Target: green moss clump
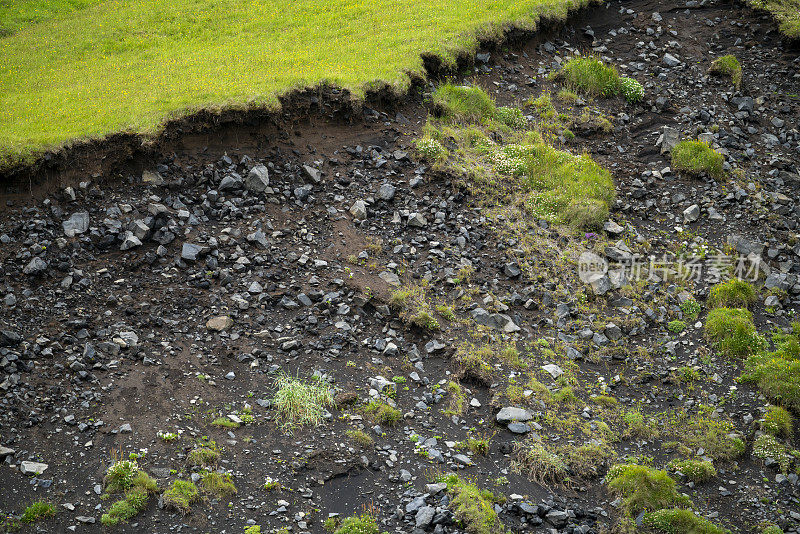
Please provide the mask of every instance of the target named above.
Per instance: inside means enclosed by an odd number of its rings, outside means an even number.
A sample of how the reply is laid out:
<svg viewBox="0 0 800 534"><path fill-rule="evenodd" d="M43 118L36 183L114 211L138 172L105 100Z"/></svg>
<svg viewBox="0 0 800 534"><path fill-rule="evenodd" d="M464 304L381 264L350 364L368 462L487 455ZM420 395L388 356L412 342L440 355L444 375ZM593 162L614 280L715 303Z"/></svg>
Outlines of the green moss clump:
<svg viewBox="0 0 800 534"><path fill-rule="evenodd" d="M741 86L742 76L742 68L740 63L736 57L732 55L726 55L713 61L709 69L709 73L721 76L726 76L730 78L733 84L737 89Z"/></svg>
<svg viewBox="0 0 800 534"><path fill-rule="evenodd" d="M222 416L224 417L219 417L213 420L210 425L223 428L234 429L239 428L240 425L229 418Z"/></svg>
<svg viewBox="0 0 800 534"><path fill-rule="evenodd" d="M169 508L174 509L185 515L191 512L191 505L199 499L199 492L197 487L193 482L182 480L175 480L166 491L162 495L164 505Z"/></svg>
<svg viewBox="0 0 800 534"><path fill-rule="evenodd" d="M723 169L724 159L723 155L716 151L707 143L700 141L680 141L672 150L672 164L673 170L681 171L691 175L695 175L699 176L706 174L717 179L723 177Z"/></svg>
<svg viewBox="0 0 800 534"><path fill-rule="evenodd" d="M493 494L486 490L482 490L475 485L460 478L454 474L442 477L441 481L447 483L449 492L454 494L452 501L456 520L461 522L468 534L505 534L506 530L494 509L494 504L497 500Z"/></svg>
<svg viewBox="0 0 800 534"><path fill-rule="evenodd" d="M717 473L711 461L706 461L689 459L687 460L673 460L668 465L669 468L682 474L688 479L696 483L701 483L707 481L716 476Z"/></svg>
<svg viewBox="0 0 800 534"><path fill-rule="evenodd" d="M765 341L756 331L753 321L752 313L745 309L720 307L712 310L709 314L705 327L707 337L716 343L718 349L727 356L734 357L746 357L757 352L763 348Z"/></svg>
<svg viewBox="0 0 800 534"><path fill-rule="evenodd" d="M190 452L187 458L187 462L190 466L205 467L215 466L219 460L220 456L219 450L214 442L209 442L197 447Z"/></svg>
<svg viewBox="0 0 800 534"><path fill-rule="evenodd" d="M33 523L40 520L55 517L57 512L55 507L50 503L43 501L36 501L26 508L20 519L24 523Z"/></svg>
<svg viewBox="0 0 800 534"><path fill-rule="evenodd" d="M668 330L673 333L679 333L683 331L687 326L685 321L675 319L668 324Z"/></svg>
<svg viewBox="0 0 800 534"><path fill-rule="evenodd" d="M615 67L605 65L600 59L593 57L577 57L569 60L562 68L558 76L572 89L594 96L611 97L617 95L620 90L620 75Z"/></svg>
<svg viewBox="0 0 800 534"><path fill-rule="evenodd" d="M655 511L675 505L686 505L690 503L688 498L678 493L676 489L676 482L664 471L637 464L618 464L611 467L606 477L606 483L612 492L622 497L624 510L630 515L635 515L644 510Z"/></svg>
<svg viewBox="0 0 800 534"><path fill-rule="evenodd" d="M646 514L643 519L643 524L659 532L667 534L729 534L729 531L716 525L704 518L698 516L690 510L679 508L664 509Z"/></svg>
<svg viewBox="0 0 800 534"><path fill-rule="evenodd" d="M725 282L716 285L711 288L707 302L709 308L727 307L728 308L749 308L756 300L756 292L752 285L745 281L733 278Z"/></svg>

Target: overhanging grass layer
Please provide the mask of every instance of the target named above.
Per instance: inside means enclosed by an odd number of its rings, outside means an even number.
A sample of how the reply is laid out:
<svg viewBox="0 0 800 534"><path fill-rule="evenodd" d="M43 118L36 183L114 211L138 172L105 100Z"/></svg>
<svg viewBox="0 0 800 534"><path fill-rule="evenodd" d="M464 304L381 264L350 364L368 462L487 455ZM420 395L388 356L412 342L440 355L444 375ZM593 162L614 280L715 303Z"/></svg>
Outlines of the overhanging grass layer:
<svg viewBox="0 0 800 534"><path fill-rule="evenodd" d="M569 10L587 4L589 0L443 0L437 3L424 0L281 0L243 1L234 0L136 1L107 0L20 29L0 42L0 167L72 141L95 138L122 131L148 135L158 132L166 120L205 108L278 107L277 96L290 90L325 83L346 88L360 96L371 83L386 83L401 91L409 86L409 73L423 73L421 54L430 51L452 62L458 52L475 50L478 40L498 37L509 26L532 28L540 18L563 19Z"/></svg>
<svg viewBox="0 0 800 534"><path fill-rule="evenodd" d="M800 40L800 0L748 0L748 3L752 6L759 9L764 9L770 12L778 22L781 32L792 40Z"/></svg>

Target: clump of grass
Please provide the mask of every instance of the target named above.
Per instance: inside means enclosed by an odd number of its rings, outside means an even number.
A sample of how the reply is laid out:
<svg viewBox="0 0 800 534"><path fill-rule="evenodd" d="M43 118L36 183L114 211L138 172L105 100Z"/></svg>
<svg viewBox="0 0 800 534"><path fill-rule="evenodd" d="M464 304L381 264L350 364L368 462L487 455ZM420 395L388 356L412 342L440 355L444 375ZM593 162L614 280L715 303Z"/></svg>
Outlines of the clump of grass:
<svg viewBox="0 0 800 534"><path fill-rule="evenodd" d="M709 73L716 75L729 77L734 86L738 89L741 85L742 77L742 68L738 59L732 55L725 55L713 61L709 69Z"/></svg>
<svg viewBox="0 0 800 534"><path fill-rule="evenodd" d="M482 490L476 485L460 478L454 474L449 474L439 480L448 484L448 491L454 494L451 502L456 520L461 522L468 534L505 534L505 529L494 509L494 503L498 500L489 490Z"/></svg>
<svg viewBox="0 0 800 534"><path fill-rule="evenodd" d="M722 179L724 159L723 155L716 151L708 144L702 141L687 140L677 143L672 151L672 164L673 170L681 171L691 175L700 176L707 174L713 178Z"/></svg>
<svg viewBox="0 0 800 534"><path fill-rule="evenodd" d="M693 298L689 298L679 305L682 312L687 320L692 321L696 319L699 315L701 308L700 304Z"/></svg>
<svg viewBox="0 0 800 534"><path fill-rule="evenodd" d="M775 19L779 22L780 31L789 38L795 40L800 39L800 0L749 0L749 4L754 7L760 9L764 9L770 12Z"/></svg>
<svg viewBox="0 0 800 534"><path fill-rule="evenodd" d="M486 456L489 452L492 435L487 435L480 437L471 437L456 444L456 448L463 450L465 449L471 451L473 454Z"/></svg>
<svg viewBox="0 0 800 534"><path fill-rule="evenodd" d="M138 463L134 460L117 460L108 467L104 480L104 486L107 492L114 493L124 491L133 486L135 476L139 471Z"/></svg>
<svg viewBox="0 0 800 534"><path fill-rule="evenodd" d="M444 119L463 122L480 122L494 117L496 112L495 104L489 95L479 87L458 86L448 83L438 87L432 95L434 110Z"/></svg>
<svg viewBox="0 0 800 534"><path fill-rule="evenodd" d="M781 437L790 437L793 431L793 420L791 415L785 408L778 406L770 406L765 413L761 426L762 430L774 436Z"/></svg>
<svg viewBox="0 0 800 534"><path fill-rule="evenodd" d="M203 475L201 484L205 492L215 495L221 499L234 495L238 493L237 489L234 484L231 475L227 473L209 472Z"/></svg>
<svg viewBox="0 0 800 534"><path fill-rule="evenodd" d="M593 478L597 476L603 466L616 457L616 453L607 443L595 440L578 446L567 444L558 448L558 454L568 468L568 472L572 475L585 479Z"/></svg>
<svg viewBox="0 0 800 534"><path fill-rule="evenodd" d="M557 99L563 103L568 104L572 104L576 103L578 99L578 95L574 92L566 89L561 89L557 95Z"/></svg>
<svg viewBox="0 0 800 534"><path fill-rule="evenodd" d="M364 408L364 412L372 417L377 422L382 425L389 426L394 426L402 420L402 413L399 409L395 408L384 402L380 401L370 401Z"/></svg>
<svg viewBox="0 0 800 534"><path fill-rule="evenodd" d="M199 492L197 487L193 482L182 480L174 480L168 489L164 492L162 496L164 504L167 508L173 509L178 511L185 515L191 512L191 505L195 502L199 500Z"/></svg>
<svg viewBox="0 0 800 534"><path fill-rule="evenodd" d="M275 381L276 392L273 398L273 403L277 411L277 419L283 430L290 432L295 428L302 425L309 425L316 426L322 423L327 407L333 405L333 396L329 385L321 380L311 379L307 380L287 375L280 375Z"/></svg>
<svg viewBox="0 0 800 534"><path fill-rule="evenodd" d="M720 307L712 310L709 314L705 326L706 336L716 343L716 347L723 353L730 357L746 357L757 352L763 348L765 341L757 332L753 322L752 313L745 309Z"/></svg>
<svg viewBox="0 0 800 534"><path fill-rule="evenodd" d="M623 435L630 437L635 437L647 439L655 437L659 434L658 428L655 422L643 414L639 408L628 410L623 413L623 420L627 428L626 428Z"/></svg>
<svg viewBox="0 0 800 534"><path fill-rule="evenodd" d="M45 501L36 501L25 509L20 519L24 523L33 523L40 520L55 517L57 510L53 505Z"/></svg>
<svg viewBox="0 0 800 534"><path fill-rule="evenodd" d="M675 481L664 471L637 464L618 464L611 467L606 477L606 484L612 492L623 499L623 508L630 515L637 515L641 510L655 511L675 505L689 505L689 499L677 492Z"/></svg>
<svg viewBox="0 0 800 534"><path fill-rule="evenodd" d="M599 227L608 217L609 207L615 196L613 181L609 172L597 163L587 154L577 156L554 148L544 143L536 143L529 145L506 145L502 150L503 158L507 160L518 161L518 169L511 173L521 175L521 183L526 190L525 207L533 215L550 222L588 229Z"/></svg>
<svg viewBox="0 0 800 534"><path fill-rule="evenodd" d="M685 330L687 325L685 321L679 320L676 319L668 323L668 330L673 333L679 333Z"/></svg>
<svg viewBox="0 0 800 534"><path fill-rule="evenodd" d="M774 352L760 352L752 355L745 361L745 371L739 379L744 382L752 382L757 384L759 389L773 402L781 405L795 412L800 414L800 359L800 344L796 336L792 335L781 341Z"/></svg>
<svg viewBox="0 0 800 534"><path fill-rule="evenodd" d="M606 65L599 58L588 56L590 57L576 57L569 60L562 68L558 77L564 81L568 87L580 92L595 96L610 97L617 95L620 90L620 77L615 67Z"/></svg>
<svg viewBox="0 0 800 534"><path fill-rule="evenodd" d="M415 145L419 153L422 157L432 161L435 161L446 158L448 151L439 141L428 137L424 137L415 141ZM357 258L356 261L350 263L357 263Z"/></svg>
<svg viewBox="0 0 800 534"><path fill-rule="evenodd" d="M449 381L446 388L448 395L448 407L442 412L448 415L461 415L466 411L467 403L467 399L462 386L458 383L453 381Z"/></svg>
<svg viewBox="0 0 800 534"><path fill-rule="evenodd" d="M707 300L707 304L709 308L727 307L728 308L749 308L756 300L756 292L752 285L745 281L733 278L727 281L717 284L710 289L709 296Z"/></svg>
<svg viewBox="0 0 800 534"><path fill-rule="evenodd" d="M346 430L346 435L352 439L357 443L363 447L368 448L372 447L374 445L374 441L368 434L361 430Z"/></svg>
<svg viewBox="0 0 800 534"><path fill-rule="evenodd" d="M100 520L103 525L108 526L114 526L127 521L138 514L145 509L151 495L158 492L158 487L155 480L142 470L137 470L125 492L125 497L113 503L108 512L102 515ZM117 485L114 491L122 491L121 486Z"/></svg>
<svg viewBox="0 0 800 534"><path fill-rule="evenodd" d="M361 515L348 517L344 519L339 527L334 534L379 534L379 528L376 519L372 514L363 514Z"/></svg>
<svg viewBox="0 0 800 534"><path fill-rule="evenodd" d="M731 534L728 530L718 526L706 519L698 516L689 509L679 508L673 508L671 509L664 509L645 514L642 522L645 526L666 534Z"/></svg>
<svg viewBox="0 0 800 534"><path fill-rule="evenodd" d="M691 458L686 460L672 460L668 465L669 468L682 474L688 479L696 483L701 483L707 481L716 476L717 473L712 461L695 460Z"/></svg>
<svg viewBox="0 0 800 534"><path fill-rule="evenodd" d="M531 480L543 485L562 482L567 474L567 465L559 455L545 446L539 439L532 438L515 443L514 459L511 466L518 472L525 472Z"/></svg>
<svg viewBox="0 0 800 534"><path fill-rule="evenodd" d="M220 457L220 452L218 447L214 441L205 441L193 449L187 456L187 464L191 466L204 467L212 467L216 465Z"/></svg>
<svg viewBox="0 0 800 534"><path fill-rule="evenodd" d="M781 528L776 525L769 525L765 527L763 527L760 534L784 534L784 532Z"/></svg>

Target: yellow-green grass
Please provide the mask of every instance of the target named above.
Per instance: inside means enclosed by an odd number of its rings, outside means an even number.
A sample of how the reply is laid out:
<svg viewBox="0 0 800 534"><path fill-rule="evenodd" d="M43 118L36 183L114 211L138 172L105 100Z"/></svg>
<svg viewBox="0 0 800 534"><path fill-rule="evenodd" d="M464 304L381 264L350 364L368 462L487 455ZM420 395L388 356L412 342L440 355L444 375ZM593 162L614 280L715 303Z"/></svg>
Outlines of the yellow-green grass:
<svg viewBox="0 0 800 534"><path fill-rule="evenodd" d="M409 73L423 74L422 52L436 53L452 64L459 52L474 52L480 39L496 37L508 26L533 28L541 17L564 18L568 10L586 4L590 0L444 0L438 3L421 0L264 0L259 2L230 0L140 1L105 0L101 3L30 26L0 40L0 166L29 158L46 149L56 148L76 140L96 138L120 131L149 135L157 133L166 120L202 109L278 108L278 95L293 89L325 83L351 89L357 97L371 87L387 85L401 91L410 85Z"/></svg>
<svg viewBox="0 0 800 534"><path fill-rule="evenodd" d="M750 0L750 5L754 7L767 10L773 15L778 22L782 33L792 39L800 39L800 0Z"/></svg>
<svg viewBox="0 0 800 534"><path fill-rule="evenodd" d="M84 8L97 4L101 0L0 0L0 36L5 36L36 23L68 15Z"/></svg>

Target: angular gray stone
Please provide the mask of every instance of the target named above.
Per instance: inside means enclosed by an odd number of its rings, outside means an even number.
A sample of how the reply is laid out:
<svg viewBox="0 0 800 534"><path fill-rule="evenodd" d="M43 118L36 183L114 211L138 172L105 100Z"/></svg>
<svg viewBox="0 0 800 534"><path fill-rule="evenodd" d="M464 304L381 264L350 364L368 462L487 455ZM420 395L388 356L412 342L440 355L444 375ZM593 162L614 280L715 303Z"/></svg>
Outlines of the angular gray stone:
<svg viewBox="0 0 800 534"><path fill-rule="evenodd" d="M85 211L75 213L68 219L62 222L62 227L66 236L71 238L78 234L81 234L87 231L89 226L89 213Z"/></svg>
<svg viewBox="0 0 800 534"><path fill-rule="evenodd" d="M257 193L262 193L269 187L269 172L267 167L263 165L256 165L251 169L246 178L244 183L246 190Z"/></svg>
<svg viewBox="0 0 800 534"><path fill-rule="evenodd" d="M525 422L530 421L533 417L531 413L524 409L516 407L504 407L496 414L496 421L501 424L505 424L513 422Z"/></svg>
<svg viewBox="0 0 800 534"><path fill-rule="evenodd" d="M694 204L686 208L683 212L683 217L684 223L690 223L695 221L699 218L700 212L700 208L698 204Z"/></svg>
<svg viewBox="0 0 800 534"><path fill-rule="evenodd" d="M22 461L20 465L20 473L27 475L38 475L42 473L48 469L49 465L45 463L36 462L30 461Z"/></svg>
<svg viewBox="0 0 800 534"><path fill-rule="evenodd" d="M303 165L303 169L307 177L313 182L317 184L321 182L322 178L322 174L319 170L307 165Z"/></svg>
<svg viewBox="0 0 800 534"><path fill-rule="evenodd" d="M415 519L415 523L417 528L424 528L430 525L434 517L435 513L435 509L431 506L424 506L416 512Z"/></svg>
<svg viewBox="0 0 800 534"><path fill-rule="evenodd" d="M392 200L394 197L396 192L396 188L391 184L385 183L380 186L378 193L378 197L383 200L388 201Z"/></svg>
<svg viewBox="0 0 800 534"><path fill-rule="evenodd" d="M361 220L366 218L367 214L367 210L365 202L362 200L358 200L354 202L349 211L354 218Z"/></svg>
<svg viewBox="0 0 800 534"><path fill-rule="evenodd" d="M47 269L48 265L45 261L38 257L34 257L23 269L23 273L27 275L37 275L43 272Z"/></svg>

